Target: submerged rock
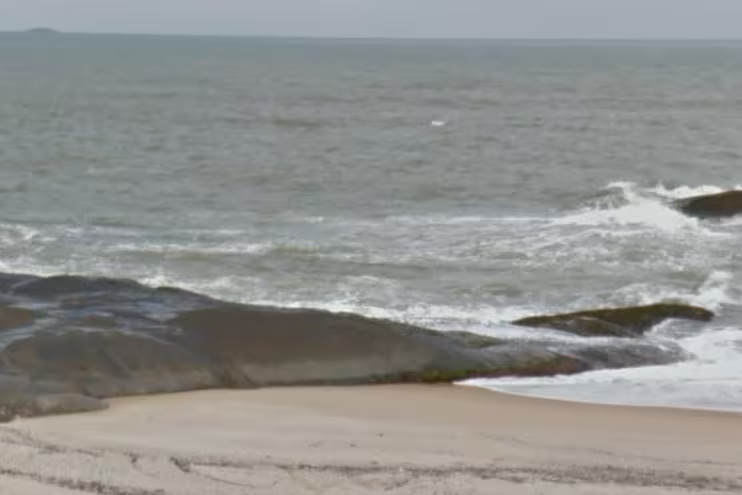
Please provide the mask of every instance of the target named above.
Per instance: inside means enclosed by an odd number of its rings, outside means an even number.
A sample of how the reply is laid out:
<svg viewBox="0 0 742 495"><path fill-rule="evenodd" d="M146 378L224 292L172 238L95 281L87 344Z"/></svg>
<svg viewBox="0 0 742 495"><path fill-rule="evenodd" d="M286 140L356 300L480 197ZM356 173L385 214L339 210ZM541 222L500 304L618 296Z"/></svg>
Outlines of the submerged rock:
<svg viewBox="0 0 742 495"><path fill-rule="evenodd" d="M644 366L650 364L667 364L679 361L686 357L685 352L678 346L671 344L659 346L643 341L631 340L610 344L566 343L534 343L514 342L489 348L486 353L502 364L501 372L495 371L486 376L490 377L511 376L548 376L572 374L598 369L612 369Z"/></svg>
<svg viewBox="0 0 742 495"><path fill-rule="evenodd" d="M539 376L581 372L590 369L660 363L679 357L655 348L645 350L545 344L536 342L508 342L468 332L442 332L386 320L308 309L289 309L229 303L176 288L150 288L129 280L60 276L47 278L0 274L0 331L0 362L0 418L93 409L105 406L100 399L125 395L159 393L211 388L250 388L268 386L320 384L324 385L416 382L450 382L474 377ZM617 325L612 319L603 325Z"/></svg>
<svg viewBox="0 0 742 495"><path fill-rule="evenodd" d="M146 288L133 280L63 275L42 278L37 277L19 281L12 285L10 290L12 294L43 299L73 296L79 294L93 294L98 293L107 294L138 291Z"/></svg>
<svg viewBox="0 0 742 495"><path fill-rule="evenodd" d="M677 344L665 343L661 346L641 340L625 340L619 343L592 345L585 344L557 345L553 347L557 352L577 358L586 364L589 369L614 369L644 366L650 363L655 365L668 364L680 361L688 357L685 351Z"/></svg>
<svg viewBox="0 0 742 495"><path fill-rule="evenodd" d="M673 318L688 319L706 322L714 319L714 313L703 308L681 304L662 303L650 305L608 309L589 310L562 314L528 317L513 321L515 325L538 328L550 328L564 331L587 337L635 337L643 334L656 325L667 319Z"/></svg>
<svg viewBox="0 0 742 495"><path fill-rule="evenodd" d="M742 214L742 190L733 190L720 193L690 197L679 200L676 204L679 210L688 215L701 218L724 218Z"/></svg>

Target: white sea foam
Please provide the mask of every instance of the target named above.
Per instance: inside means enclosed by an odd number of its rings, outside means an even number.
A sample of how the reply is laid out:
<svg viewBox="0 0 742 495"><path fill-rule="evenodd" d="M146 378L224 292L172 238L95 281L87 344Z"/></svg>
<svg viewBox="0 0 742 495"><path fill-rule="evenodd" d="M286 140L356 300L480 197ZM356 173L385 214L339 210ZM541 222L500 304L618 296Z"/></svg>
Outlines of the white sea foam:
<svg viewBox="0 0 742 495"><path fill-rule="evenodd" d="M637 226L670 233L676 233L686 230L699 230L699 221L683 214L659 198L643 194L634 183L626 182L612 182L607 187L608 191L616 191L612 199L604 199L575 213L560 218L554 219L553 224L558 225L603 226L619 226L626 227Z"/></svg>
<svg viewBox="0 0 742 495"><path fill-rule="evenodd" d="M0 226L0 243L7 246L11 246L21 242L25 243L30 241L41 234L41 230L28 225L13 223L2 223Z"/></svg>
<svg viewBox="0 0 742 495"><path fill-rule="evenodd" d="M695 196L715 194L728 190L742 190L742 185L736 185L728 187L723 187L712 185L688 186L684 185L673 188L669 188L663 184L658 184L657 186L648 189L648 191L662 197L674 199L682 199Z"/></svg>
<svg viewBox="0 0 742 495"><path fill-rule="evenodd" d="M106 245L106 251L113 253L125 253L156 254L176 256L200 256L223 255L263 255L280 250L290 250L308 252L316 251L315 247L308 243L298 243L294 244L275 242L260 242L256 243L242 242L221 243L217 244L205 242L199 243L159 242L141 242Z"/></svg>
<svg viewBox="0 0 742 495"><path fill-rule="evenodd" d="M679 320L668 320L654 329L647 336L658 344L666 341L678 344L691 359L684 362L668 365L612 370L599 370L577 375L536 378L512 378L472 380L468 384L514 393L569 400L617 404L656 405L742 410L742 389L739 385L739 378L742 374L742 326L715 326L711 324L699 331L698 327ZM646 304L661 301L671 301L698 305L717 311L725 305L740 305L740 299L731 294L734 281L734 275L726 270L713 271L694 291L681 291L667 287L633 284L617 291L613 300L633 304Z"/></svg>
<svg viewBox="0 0 742 495"><path fill-rule="evenodd" d="M739 300L731 295L731 287L734 281L734 275L728 271L714 270L697 287L685 290L659 283L654 284L642 283L635 283L622 287L611 294L609 303L617 305L636 305L651 304L659 302L676 302L700 306L713 310L717 310L725 304L740 304Z"/></svg>
<svg viewBox="0 0 742 495"><path fill-rule="evenodd" d="M742 373L742 328L736 327L714 328L699 335L679 340L679 344L694 357L687 361L670 365L611 370L598 370L577 375L536 378L471 379L468 384L509 392L543 397L592 402L654 406L671 406L742 410L742 389L739 385L739 377Z"/></svg>
<svg viewBox="0 0 742 495"><path fill-rule="evenodd" d="M698 220L687 216L657 201L641 198L627 205L612 210L588 210L554 220L555 225L565 225L569 224L586 226L609 225L615 225L628 226L637 225L667 232L677 232L684 229L698 229Z"/></svg>

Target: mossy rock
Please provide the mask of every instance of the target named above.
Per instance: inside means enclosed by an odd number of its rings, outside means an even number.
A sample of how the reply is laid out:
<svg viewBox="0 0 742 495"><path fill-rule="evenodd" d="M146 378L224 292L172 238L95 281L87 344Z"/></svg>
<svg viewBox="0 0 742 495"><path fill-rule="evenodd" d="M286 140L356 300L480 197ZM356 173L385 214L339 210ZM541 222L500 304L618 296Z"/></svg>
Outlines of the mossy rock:
<svg viewBox="0 0 742 495"><path fill-rule="evenodd" d="M538 328L548 328L560 330L587 337L635 337L643 334L659 323L671 318L687 319L706 322L714 318L714 313L701 307L679 304L664 303L644 306L591 310L561 314L529 317L513 321L515 325Z"/></svg>
<svg viewBox="0 0 742 495"><path fill-rule="evenodd" d="M407 376L402 381L409 382L434 383L451 383L476 378L497 378L510 376L527 377L534 377L564 375L574 374L587 371L592 368L584 361L576 357L558 354L552 354L547 356L536 357L529 359L516 359L500 366L495 366L488 370L478 369L446 370L432 369L424 371L414 376Z"/></svg>
<svg viewBox="0 0 742 495"><path fill-rule="evenodd" d="M687 215L702 218L724 218L742 214L742 190L732 190L715 194L696 196L688 198L682 199L676 202L678 209Z"/></svg>
<svg viewBox="0 0 742 495"><path fill-rule="evenodd" d="M500 345L504 342L500 339L467 331L449 331L444 333L444 335L467 347L474 348L485 348Z"/></svg>

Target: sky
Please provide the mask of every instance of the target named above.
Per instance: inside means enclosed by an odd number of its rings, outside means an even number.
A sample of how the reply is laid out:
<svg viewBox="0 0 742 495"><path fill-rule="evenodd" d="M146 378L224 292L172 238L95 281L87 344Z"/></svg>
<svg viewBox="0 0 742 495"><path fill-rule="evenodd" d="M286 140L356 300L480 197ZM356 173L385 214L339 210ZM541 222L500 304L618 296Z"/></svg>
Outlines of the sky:
<svg viewBox="0 0 742 495"><path fill-rule="evenodd" d="M71 32L234 35L315 36L328 37L446 38L689 39L742 39L742 0L0 0L0 31L14 31L43 26Z"/></svg>

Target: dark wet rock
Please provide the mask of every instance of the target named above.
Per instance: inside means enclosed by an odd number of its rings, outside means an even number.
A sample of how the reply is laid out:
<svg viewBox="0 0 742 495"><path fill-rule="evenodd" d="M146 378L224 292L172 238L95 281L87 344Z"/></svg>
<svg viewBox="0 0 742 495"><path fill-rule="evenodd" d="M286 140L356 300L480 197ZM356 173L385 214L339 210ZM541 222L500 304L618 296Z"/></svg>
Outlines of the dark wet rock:
<svg viewBox="0 0 742 495"><path fill-rule="evenodd" d="M479 348L486 348L503 344L503 340L480 334L464 331L449 331L444 333L445 335L468 347Z"/></svg>
<svg viewBox="0 0 742 495"><path fill-rule="evenodd" d="M688 215L701 218L724 218L742 214L742 190L733 190L720 193L690 197L677 201L676 204L679 210Z"/></svg>
<svg viewBox="0 0 742 495"><path fill-rule="evenodd" d="M609 345L588 345L584 344L568 345L557 345L552 347L555 352L576 358L585 364L588 369L617 369L644 366L650 363L656 365L675 363L687 358L685 351L677 345L669 343L658 345L637 340L627 340L620 343L613 343Z"/></svg>
<svg viewBox="0 0 742 495"><path fill-rule="evenodd" d="M275 385L381 383L386 382L448 382L477 376L546 375L577 372L589 369L583 360L554 351L521 348L516 352L491 352L464 345L442 333L398 323L347 314L335 314L323 311L285 309L238 305L187 311L171 321L172 327L166 341L128 333L68 331L36 334L9 344L0 355L5 372L26 378L43 395L70 393L97 398L224 387L248 388Z"/></svg>
<svg viewBox="0 0 742 495"><path fill-rule="evenodd" d="M227 305L231 303L226 303L202 294L175 287L165 286L154 288L154 293L158 295L163 300L186 302L186 301L198 306L207 305Z"/></svg>
<svg viewBox="0 0 742 495"><path fill-rule="evenodd" d="M679 361L687 357L681 347L671 344L666 344L662 346L634 340L628 340L617 343L606 344L566 343L531 343L517 342L502 344L487 349L486 353L501 364L501 369L489 374L488 377L507 376L548 376L572 374L598 369L614 369L643 366L650 364L668 364Z"/></svg>
<svg viewBox="0 0 742 495"><path fill-rule="evenodd" d="M11 293L28 297L43 298L51 298L81 294L102 293L109 294L119 292L140 291L145 287L137 282L131 280L94 277L87 277L68 275L61 275L43 278L35 278L13 285Z"/></svg>
<svg viewBox="0 0 742 495"><path fill-rule="evenodd" d="M181 315L172 322L184 331L173 339L192 349L209 355L225 385L232 386L254 385L327 384L399 382L449 382L475 377L526 376L546 376L576 373L597 368L612 368L669 362L679 357L679 353L670 353L650 345L642 346L643 353L627 347L612 353L607 349L589 354L590 346L557 346L525 342L508 344L500 340L466 332L444 333L388 321L371 319L355 315L330 313L322 311L236 306L228 308L198 310Z"/></svg>
<svg viewBox="0 0 742 495"><path fill-rule="evenodd" d="M87 315L74 322L77 326L92 329L113 329L117 327L117 322L115 318L107 316L97 315Z"/></svg>
<svg viewBox="0 0 742 495"><path fill-rule="evenodd" d="M59 385L42 382L32 382L27 376L17 375L0 374L0 422L10 421L17 417L28 417L98 410L108 407L105 401L74 393L65 393Z"/></svg>
<svg viewBox="0 0 742 495"><path fill-rule="evenodd" d="M69 276L43 278L23 275L0 275L0 330L5 320L7 331L0 332L0 418L102 408L101 398L212 388L247 388L278 385L392 383L403 382L450 382L474 377L535 376L575 373L591 369L663 363L682 357L652 345L636 346L579 345L536 342L509 342L468 332L441 332L396 322L310 309L287 309L229 303L177 288L149 288L133 281ZM676 317L681 312L655 309L650 316L635 315L629 328L634 335L665 317ZM625 321L603 316L600 325L625 329ZM704 318L697 307L687 317ZM582 319L596 319L595 315L582 315Z"/></svg>
<svg viewBox="0 0 742 495"><path fill-rule="evenodd" d="M511 343L488 348L485 352L492 359L501 364L498 368L490 371L484 377L492 378L510 376L550 376L579 373L593 369L589 362L575 355L568 351L555 349L549 346L536 344Z"/></svg>
<svg viewBox="0 0 742 495"><path fill-rule="evenodd" d="M12 373L29 377L32 382L43 382L56 385L58 390L95 397L107 397L183 391L215 387L220 385L203 359L187 350L172 344L146 337L120 333L72 331L60 334L36 334L28 338L11 343L1 354L3 369Z"/></svg>
<svg viewBox="0 0 742 495"><path fill-rule="evenodd" d="M659 323L671 318L688 319L706 322L714 319L714 313L703 308L681 304L664 303L642 306L582 311L562 314L528 317L511 322L515 325L538 328L550 328L564 331L587 337L635 337L643 334Z"/></svg>
<svg viewBox="0 0 742 495"><path fill-rule="evenodd" d="M182 314L169 322L183 331L173 337L174 341L208 357L226 386L259 385L372 383L403 381L418 381L416 376L435 371L445 374L459 372L466 374L484 373L498 365L486 356L463 346L439 333L389 321L372 319L350 314L335 314L324 311L235 305L230 307L196 310Z"/></svg>
<svg viewBox="0 0 742 495"><path fill-rule="evenodd" d="M12 291L15 287L22 285L35 280L39 280L41 278L36 276L31 275L17 274L10 274L0 273L0 293L8 293Z"/></svg>

